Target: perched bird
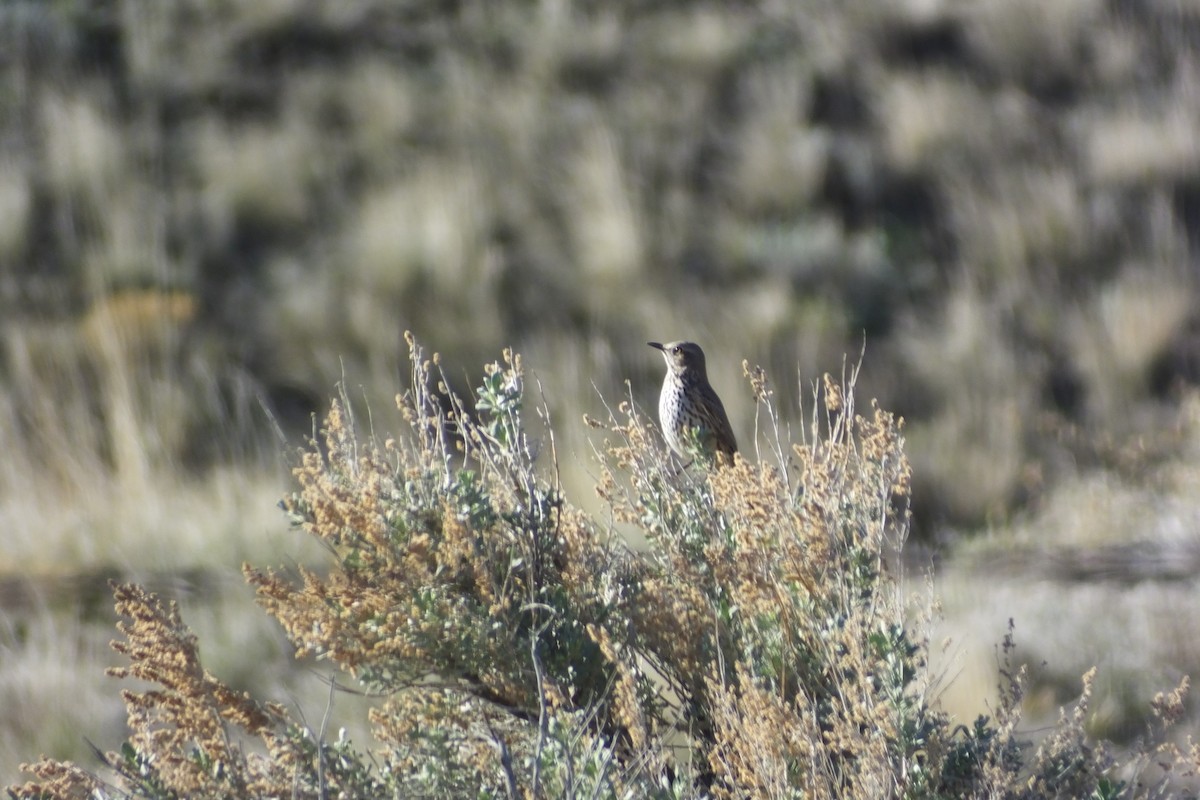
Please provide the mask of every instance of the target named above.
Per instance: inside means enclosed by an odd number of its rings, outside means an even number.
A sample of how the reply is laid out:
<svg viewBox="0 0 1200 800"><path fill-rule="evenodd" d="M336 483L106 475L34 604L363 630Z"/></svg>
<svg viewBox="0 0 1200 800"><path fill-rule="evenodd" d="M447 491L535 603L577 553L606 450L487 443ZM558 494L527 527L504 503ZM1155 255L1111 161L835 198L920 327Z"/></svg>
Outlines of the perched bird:
<svg viewBox="0 0 1200 800"><path fill-rule="evenodd" d="M659 401L659 418L665 440L673 451L686 458L697 455L695 445L699 445L699 455L710 461L720 452L731 459L737 448L736 440L722 402L708 381L704 353L696 343L685 341L667 343L649 342L649 346L660 349L668 366Z"/></svg>

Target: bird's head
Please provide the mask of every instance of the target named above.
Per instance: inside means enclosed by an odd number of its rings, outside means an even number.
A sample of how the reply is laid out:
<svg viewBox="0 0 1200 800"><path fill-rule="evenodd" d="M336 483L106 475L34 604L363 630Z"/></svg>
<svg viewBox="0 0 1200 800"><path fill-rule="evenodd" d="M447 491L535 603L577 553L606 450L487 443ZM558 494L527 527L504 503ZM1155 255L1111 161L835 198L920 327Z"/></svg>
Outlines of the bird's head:
<svg viewBox="0 0 1200 800"><path fill-rule="evenodd" d="M649 342L648 345L661 351L670 370L677 376L691 375L700 378L706 378L706 365L704 353L698 344L688 341L676 341L667 343Z"/></svg>

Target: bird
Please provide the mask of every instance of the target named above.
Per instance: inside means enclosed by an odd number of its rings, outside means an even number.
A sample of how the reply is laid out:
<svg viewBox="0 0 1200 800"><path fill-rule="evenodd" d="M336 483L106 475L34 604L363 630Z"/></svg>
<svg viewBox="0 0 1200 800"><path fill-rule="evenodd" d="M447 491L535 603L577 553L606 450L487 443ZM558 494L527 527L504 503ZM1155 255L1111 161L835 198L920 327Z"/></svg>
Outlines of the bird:
<svg viewBox="0 0 1200 800"><path fill-rule="evenodd" d="M700 455L711 462L719 452L731 460L738 447L724 405L708 380L704 353L698 344L688 341L676 341L667 343L651 342L646 344L661 351L668 367L659 400L659 418L665 440L672 451L685 458Z"/></svg>

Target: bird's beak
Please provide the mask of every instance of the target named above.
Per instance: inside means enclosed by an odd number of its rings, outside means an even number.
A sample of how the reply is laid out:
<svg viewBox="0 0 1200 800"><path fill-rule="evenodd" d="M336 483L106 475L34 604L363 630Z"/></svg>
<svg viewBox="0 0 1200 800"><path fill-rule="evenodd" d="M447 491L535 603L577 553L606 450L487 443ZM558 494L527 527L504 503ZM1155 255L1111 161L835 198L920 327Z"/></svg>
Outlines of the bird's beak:
<svg viewBox="0 0 1200 800"><path fill-rule="evenodd" d="M647 344L652 347L660 350L660 351L664 350L663 344L658 342L648 342Z"/></svg>

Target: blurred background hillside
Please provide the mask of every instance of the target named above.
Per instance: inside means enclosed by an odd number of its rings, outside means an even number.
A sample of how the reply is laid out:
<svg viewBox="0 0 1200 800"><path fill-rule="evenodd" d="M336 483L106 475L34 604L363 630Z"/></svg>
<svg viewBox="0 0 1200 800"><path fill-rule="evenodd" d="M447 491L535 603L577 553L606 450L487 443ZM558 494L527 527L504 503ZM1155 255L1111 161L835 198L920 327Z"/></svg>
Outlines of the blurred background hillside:
<svg viewBox="0 0 1200 800"><path fill-rule="evenodd" d="M766 366L793 428L803 425L813 380L864 358L858 394L904 416L915 474L913 551L935 559L947 614L946 703L971 718L996 683L993 647L1012 618L1044 712L1074 693L1087 666L1101 667L1096 734L1122 739L1140 732L1148 697L1200 668L1200 398L1200 315L1195 248L1200 237L1200 3L1189 0L803 0L755 3L311 0L15 0L0 5L0 710L0 780L14 779L20 759L87 756L85 736L106 747L123 720L115 686L101 676L112 622L103 579L128 574L181 598L212 669L234 684L304 706L319 721L325 689L295 664L240 582L238 565L320 561L273 505L289 487L285 452L299 444L341 380L379 434L401 428L391 400L407 379L403 330L441 354L457 391L466 393L504 345L522 352L554 415L565 482L577 503L588 504L588 439L579 417L626 396L653 410L663 366L645 341L690 338L702 345L741 442L754 441L755 412L740 362Z"/></svg>

